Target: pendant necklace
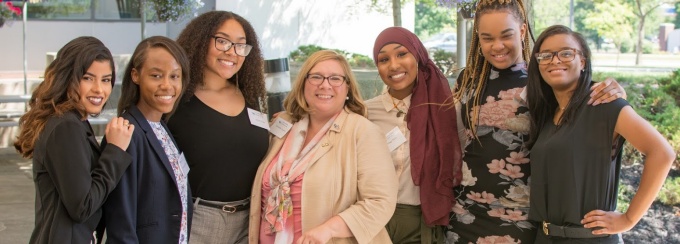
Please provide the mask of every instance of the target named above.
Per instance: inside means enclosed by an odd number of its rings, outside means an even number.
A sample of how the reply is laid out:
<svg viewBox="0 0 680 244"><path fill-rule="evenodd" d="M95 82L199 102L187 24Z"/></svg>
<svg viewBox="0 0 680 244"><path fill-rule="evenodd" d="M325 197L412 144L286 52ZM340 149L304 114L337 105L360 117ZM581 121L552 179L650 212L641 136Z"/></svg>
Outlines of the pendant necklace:
<svg viewBox="0 0 680 244"><path fill-rule="evenodd" d="M395 103L394 99L391 95L390 97L391 99L393 104L393 108L398 110L396 111L398 111L396 116L398 117L402 117L401 116L406 114L406 112L405 112L398 107L398 104L404 101L399 101L399 103Z"/></svg>

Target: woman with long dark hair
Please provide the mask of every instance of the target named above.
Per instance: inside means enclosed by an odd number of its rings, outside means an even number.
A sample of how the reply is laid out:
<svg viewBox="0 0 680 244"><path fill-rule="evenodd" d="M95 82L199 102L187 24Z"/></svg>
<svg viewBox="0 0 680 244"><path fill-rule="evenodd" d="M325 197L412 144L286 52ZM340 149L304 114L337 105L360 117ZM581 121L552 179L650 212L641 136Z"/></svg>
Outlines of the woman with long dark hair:
<svg viewBox="0 0 680 244"><path fill-rule="evenodd" d="M33 177L36 188L35 226L29 243L87 243L96 242L94 232L102 216L101 207L131 162L129 154L125 152L129 144L134 127L126 120L120 117L112 119L106 126L105 134L110 143L105 148L100 146L87 119L88 115L100 114L109 96L115 81L114 65L112 55L102 42L93 37L77 37L60 49L55 60L46 68L44 81L36 88L29 102L30 109L20 120L20 133L15 144L16 149L25 157L33 157Z"/></svg>

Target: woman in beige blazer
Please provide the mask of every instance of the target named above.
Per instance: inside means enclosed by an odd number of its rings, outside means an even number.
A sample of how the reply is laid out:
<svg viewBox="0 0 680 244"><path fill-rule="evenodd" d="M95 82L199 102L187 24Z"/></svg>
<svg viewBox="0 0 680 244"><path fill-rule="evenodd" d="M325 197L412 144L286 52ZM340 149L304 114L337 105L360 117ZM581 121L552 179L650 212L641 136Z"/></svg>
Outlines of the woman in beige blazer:
<svg viewBox="0 0 680 244"><path fill-rule="evenodd" d="M257 173L252 192L251 216L249 228L249 242L254 243L392 243L384 228L396 207L397 183L396 176L384 135L380 132L379 128L364 117L366 109L359 94L356 81L345 58L336 52L324 50L312 54L302 67L293 89L284 102L287 113L279 116L271 126L272 137L269 151Z"/></svg>

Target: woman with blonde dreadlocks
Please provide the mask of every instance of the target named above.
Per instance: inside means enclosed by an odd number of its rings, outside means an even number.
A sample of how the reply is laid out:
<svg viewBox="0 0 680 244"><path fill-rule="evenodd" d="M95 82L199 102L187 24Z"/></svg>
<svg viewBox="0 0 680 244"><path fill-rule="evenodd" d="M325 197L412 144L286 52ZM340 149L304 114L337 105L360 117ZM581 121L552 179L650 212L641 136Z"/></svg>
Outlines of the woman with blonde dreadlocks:
<svg viewBox="0 0 680 244"><path fill-rule="evenodd" d="M458 128L464 155L462 168L463 179L460 185L454 188L456 201L446 235L448 243L533 243L537 229L535 225L528 221L530 161L529 152L525 145L530 128L529 116L523 92L527 82L527 61L531 52L530 43L533 39L526 16L525 5L522 0L479 0L477 7L467 66L460 75L453 93L460 112ZM615 80L608 79L601 85L594 86L589 104L595 105L608 102L620 97L625 97L625 93Z"/></svg>

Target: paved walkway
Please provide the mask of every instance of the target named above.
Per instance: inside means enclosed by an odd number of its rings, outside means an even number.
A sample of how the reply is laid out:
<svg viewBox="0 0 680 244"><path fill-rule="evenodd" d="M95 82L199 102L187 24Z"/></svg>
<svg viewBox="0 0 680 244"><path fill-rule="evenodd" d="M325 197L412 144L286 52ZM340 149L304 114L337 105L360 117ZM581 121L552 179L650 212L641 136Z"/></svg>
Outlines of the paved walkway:
<svg viewBox="0 0 680 244"><path fill-rule="evenodd" d="M35 194L32 176L31 161L20 157L13 148L0 148L0 244L15 244L28 243L34 224L34 204Z"/></svg>

